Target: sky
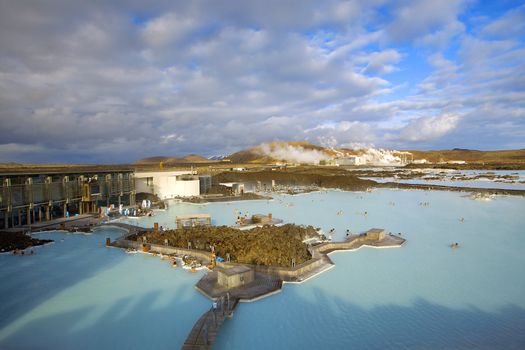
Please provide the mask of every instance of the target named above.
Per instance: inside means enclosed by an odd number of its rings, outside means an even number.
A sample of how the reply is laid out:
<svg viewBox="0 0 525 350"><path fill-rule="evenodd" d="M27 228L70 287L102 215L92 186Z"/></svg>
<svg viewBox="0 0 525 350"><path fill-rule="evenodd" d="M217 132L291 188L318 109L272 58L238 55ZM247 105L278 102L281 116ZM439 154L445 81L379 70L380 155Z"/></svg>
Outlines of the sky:
<svg viewBox="0 0 525 350"><path fill-rule="evenodd" d="M273 140L303 140L329 147L409 149L525 149L525 5L522 1L428 0L383 1L237 0L148 0L93 1L63 0L0 0L0 162L24 162L123 163L149 156L177 156L194 153L206 156L223 155Z"/></svg>

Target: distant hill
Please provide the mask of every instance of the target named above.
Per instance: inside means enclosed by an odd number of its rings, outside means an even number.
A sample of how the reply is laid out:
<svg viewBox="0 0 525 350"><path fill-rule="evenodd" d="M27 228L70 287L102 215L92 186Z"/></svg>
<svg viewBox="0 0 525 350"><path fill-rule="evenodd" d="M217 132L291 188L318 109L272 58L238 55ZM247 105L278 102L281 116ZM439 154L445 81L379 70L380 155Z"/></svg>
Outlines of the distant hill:
<svg viewBox="0 0 525 350"><path fill-rule="evenodd" d="M208 157L209 160L222 160L227 158L226 156L220 155L216 155Z"/></svg>
<svg viewBox="0 0 525 350"><path fill-rule="evenodd" d="M249 149L240 151L232 154L228 157L231 161L233 163L251 163L253 162L258 163L262 156L255 148L251 148Z"/></svg>
<svg viewBox="0 0 525 350"><path fill-rule="evenodd" d="M440 150L424 151L416 150L394 151L383 151L375 149L361 149L357 150L342 148L326 148L303 141L297 141L289 142L277 141L263 144L236 152L226 157L222 156L216 156L208 158L193 154L182 157L172 157L160 156L150 157L138 160L134 164L138 166L158 165L161 160L165 166L175 165L217 163L223 163L226 159L232 164L273 164L283 162L317 164L319 160L354 155L370 158L373 154L389 153L391 156L404 157L403 153L408 152L412 154L414 160L425 159L429 162L434 163L433 166L439 166L435 163L440 163L452 161L465 161L473 167L477 165L491 165L495 167L508 165L512 164L513 169L525 167L525 150L482 151L457 148L449 150Z"/></svg>
<svg viewBox="0 0 525 350"><path fill-rule="evenodd" d="M211 160L196 154L190 154L179 158L175 157L157 156L149 157L138 160L134 162L134 164L141 165L153 164L157 164L162 161L166 165L172 164L191 163L205 163L214 162L214 160Z"/></svg>
<svg viewBox="0 0 525 350"><path fill-rule="evenodd" d="M251 163L264 164L280 162L286 160L278 156L280 154L284 154L290 150L296 150L306 152L311 151L326 154L327 157L331 155L331 151L329 149L316 145L310 143L306 141L293 141L289 142L279 141L272 142L260 145L244 150L239 151L227 157L234 163Z"/></svg>
<svg viewBox="0 0 525 350"><path fill-rule="evenodd" d="M504 164L512 164L525 163L525 150L507 150L489 151L469 150L456 148L452 150L445 150L425 151L411 150L407 151L413 154L414 159L425 159L434 163L444 162L458 160L462 160L468 163L481 163Z"/></svg>
<svg viewBox="0 0 525 350"><path fill-rule="evenodd" d="M477 150L464 149L462 148L453 148L452 151L468 151L481 152Z"/></svg>
<svg viewBox="0 0 525 350"><path fill-rule="evenodd" d="M196 154L189 154L179 160L181 160L187 162L209 162L209 159L206 158Z"/></svg>
<svg viewBox="0 0 525 350"><path fill-rule="evenodd" d="M170 158L168 157L159 156L155 156L153 157L149 157L138 160L133 163L138 164L143 164L158 163L161 161L165 161Z"/></svg>

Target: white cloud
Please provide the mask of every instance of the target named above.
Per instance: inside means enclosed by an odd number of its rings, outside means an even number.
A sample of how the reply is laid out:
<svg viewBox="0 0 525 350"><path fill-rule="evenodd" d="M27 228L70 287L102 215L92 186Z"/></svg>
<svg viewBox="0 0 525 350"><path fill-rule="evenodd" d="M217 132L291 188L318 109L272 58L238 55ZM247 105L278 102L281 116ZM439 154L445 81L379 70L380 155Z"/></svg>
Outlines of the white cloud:
<svg viewBox="0 0 525 350"><path fill-rule="evenodd" d="M359 143L371 143L377 138L370 124L356 121L342 121L340 122L327 122L319 124L312 128L307 129L304 131L308 139L326 146L331 147L339 146L344 144Z"/></svg>
<svg viewBox="0 0 525 350"><path fill-rule="evenodd" d="M444 50L448 45L450 39L464 33L465 31L465 25L457 20L455 20L445 25L441 29L428 33L415 41L419 44L434 47Z"/></svg>
<svg viewBox="0 0 525 350"><path fill-rule="evenodd" d="M162 135L161 138L161 143L165 144L175 142L177 143L186 141L186 139L184 136L184 135L173 134L170 134L166 135Z"/></svg>
<svg viewBox="0 0 525 350"><path fill-rule="evenodd" d="M470 18L464 1L433 2L409 0L388 4L384 1L327 1L299 0L288 2L251 0L236 2L218 0L210 2L123 1L116 5L109 2L88 2L57 0L51 3L29 0L11 2L0 11L0 139L4 144L31 145L38 139L44 159L124 161L157 154L198 152L205 155L223 153L271 140L302 140L341 145L357 143L376 144L380 147L407 146L420 142L409 125L420 123L413 116L433 116L442 113L465 116L455 125L477 143L481 134L500 148L521 142L519 134L510 132L512 128L493 128L498 121L525 128L523 114L525 92L523 59L525 51L517 17L521 16L523 7L508 11L500 18L487 17L478 28ZM445 144L458 133L448 132L426 132L432 139L426 146ZM428 62L428 67L424 64L412 66L415 59ZM405 137L397 135L406 123ZM450 37L458 38L450 47ZM31 151L22 154L28 160Z"/></svg>
<svg viewBox="0 0 525 350"><path fill-rule="evenodd" d="M512 9L507 12L502 16L496 20L490 23L482 29L481 33L486 36L493 37L501 38L518 37L525 35L525 4L517 8Z"/></svg>
<svg viewBox="0 0 525 350"><path fill-rule="evenodd" d="M433 117L422 117L411 120L400 132L399 136L402 140L413 141L429 141L443 136L452 131L456 128L460 118L457 115L447 114Z"/></svg>
<svg viewBox="0 0 525 350"><path fill-rule="evenodd" d="M408 41L434 34L441 31L452 23L455 23L458 16L465 7L467 0L430 1L424 0L412 0L399 3L402 4L394 9L394 20L388 25L387 30L388 35L395 41ZM447 33L450 29L445 31Z"/></svg>
<svg viewBox="0 0 525 350"><path fill-rule="evenodd" d="M372 53L361 58L359 61L366 62L366 66L363 71L366 74L379 74L390 73L396 70L394 64L398 63L401 59L401 54L397 51L392 49L388 49L388 50L377 52Z"/></svg>
<svg viewBox="0 0 525 350"><path fill-rule="evenodd" d="M196 29L197 25L191 17L186 17L180 16L174 13L168 13L152 20L146 24L142 31L142 35L147 45L156 48L161 48L167 45L174 45L185 39L192 30Z"/></svg>

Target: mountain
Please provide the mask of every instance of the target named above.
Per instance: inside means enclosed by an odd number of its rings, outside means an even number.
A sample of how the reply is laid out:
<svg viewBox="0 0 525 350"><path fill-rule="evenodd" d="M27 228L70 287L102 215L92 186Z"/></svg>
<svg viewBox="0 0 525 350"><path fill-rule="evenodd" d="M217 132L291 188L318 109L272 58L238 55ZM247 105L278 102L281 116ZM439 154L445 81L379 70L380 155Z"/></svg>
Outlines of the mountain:
<svg viewBox="0 0 525 350"><path fill-rule="evenodd" d="M196 154L189 154L179 160L182 160L184 162L192 162L196 163L205 162L209 162L209 159L206 158Z"/></svg>
<svg viewBox="0 0 525 350"><path fill-rule="evenodd" d="M139 165L157 164L162 161L165 165L175 164L194 163L207 163L214 162L214 160L211 160L196 154L190 154L180 158L175 157L157 156L149 157L138 160L133 163Z"/></svg>
<svg viewBox="0 0 525 350"><path fill-rule="evenodd" d="M219 155L216 155L208 157L209 160L222 160L227 159L227 156Z"/></svg>
<svg viewBox="0 0 525 350"><path fill-rule="evenodd" d="M244 150L239 151L227 157L234 163L251 163L264 164L289 161L290 162L294 157L299 158L297 162L301 162L299 156L302 154L311 155L315 158L328 158L333 155L329 149L316 145L310 143L306 141L292 141L288 142L282 141L276 141L263 144Z"/></svg>
<svg viewBox="0 0 525 350"><path fill-rule="evenodd" d="M374 149L361 149L357 150L342 148L327 148L312 144L306 141L296 141L291 142L277 141L263 144L236 152L226 157L222 156L216 156L205 158L196 154L192 154L181 157L174 157L158 156L145 158L135 161L136 166L157 166L161 160L165 166L178 165L192 165L212 163L223 163L227 160L232 164L270 164L281 163L304 164L318 164L336 157L358 156L370 164L392 164L399 163L400 159L415 160L426 159L430 164L425 166L439 167L443 163L454 161L465 161L468 168L496 168L501 167L511 169L518 169L525 168L525 150L482 151L457 148L450 150L433 150L429 151L411 150L402 151ZM415 164L412 166L421 166L421 164Z"/></svg>
<svg viewBox="0 0 525 350"><path fill-rule="evenodd" d="M408 152L412 153L414 159L424 159L434 163L462 160L468 163L479 163L502 164L525 164L525 150L509 150L487 151L472 150L455 148L451 150L441 150L427 151L409 150Z"/></svg>

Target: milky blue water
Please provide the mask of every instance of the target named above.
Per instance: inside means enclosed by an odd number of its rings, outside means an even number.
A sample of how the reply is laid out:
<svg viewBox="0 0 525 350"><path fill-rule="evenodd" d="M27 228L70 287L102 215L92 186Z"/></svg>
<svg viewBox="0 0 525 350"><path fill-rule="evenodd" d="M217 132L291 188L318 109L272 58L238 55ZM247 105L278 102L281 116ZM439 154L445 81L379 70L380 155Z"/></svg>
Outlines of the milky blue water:
<svg viewBox="0 0 525 350"><path fill-rule="evenodd" d="M136 220L140 225L149 226L156 222L167 227L175 226L175 214L209 212L215 224L232 224L238 211L251 214L272 212L274 216L289 222L314 225L326 231L335 228L334 239L342 239L346 231L361 232L372 227L381 227L393 233L401 233L409 241L404 247L396 249L378 249L364 248L354 252L341 252L331 255L336 267L300 285L285 284L283 292L258 302L241 304L232 319L224 323L214 349L303 349L466 348L525 348L525 198L499 196L488 202L475 201L455 192L379 190L370 193L333 191L294 196L278 196L273 200L195 205L172 202L168 211L158 212L156 217ZM0 287L0 313L7 316L0 319L0 344L7 348L89 348L112 349L117 347L165 349L182 342L193 323L209 305L208 301L192 288L199 277L181 270L172 270L166 262L142 254L127 255L121 251L102 247L105 233L89 236L50 234L64 237L65 241L41 248L34 257L0 256L0 279L5 282ZM448 246L457 241L461 247L454 250Z"/></svg>
<svg viewBox="0 0 525 350"><path fill-rule="evenodd" d="M522 190L525 190L525 183L515 182L500 182L489 180L436 180L414 179L406 179L384 178L373 178L370 177L362 179L370 179L380 183L389 182L394 182L410 184L437 185L442 186L465 187L474 188L497 189Z"/></svg>
<svg viewBox="0 0 525 350"><path fill-rule="evenodd" d="M411 184L436 185L445 186L479 188L500 189L521 190L525 190L525 171L521 170L497 170L493 171L477 170L463 170L461 171L446 171L446 175L441 180L430 180L422 178L410 179L400 179L392 177L377 178L375 177L361 177L364 179L370 179L380 183L389 182L395 182ZM489 173L499 176L512 175L518 178L512 181L506 180L497 181L486 178L482 178L470 180L459 180L451 179L451 177L456 175L465 176L482 176ZM427 170L427 174L431 176L440 175L441 169L436 169L433 171Z"/></svg>
<svg viewBox="0 0 525 350"><path fill-rule="evenodd" d="M106 237L116 238L122 234L122 230L104 229L90 236L56 233L45 233L37 236L57 240L54 244L36 248L34 256L0 255L0 349L177 349L183 343L193 324L210 305L209 301L194 290L194 285L202 275L171 268L169 263L158 258L141 254L126 254L123 250L104 247Z"/></svg>

